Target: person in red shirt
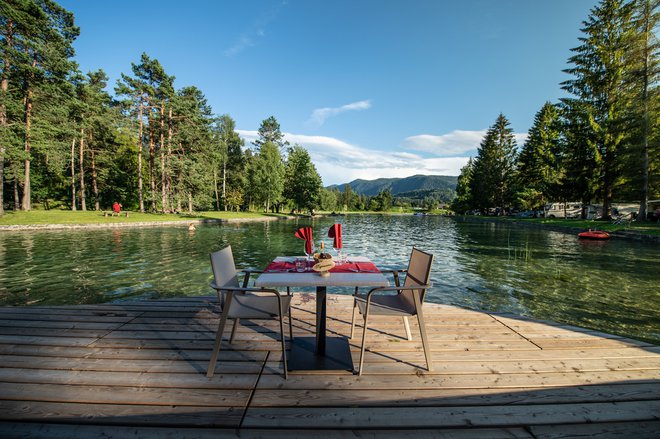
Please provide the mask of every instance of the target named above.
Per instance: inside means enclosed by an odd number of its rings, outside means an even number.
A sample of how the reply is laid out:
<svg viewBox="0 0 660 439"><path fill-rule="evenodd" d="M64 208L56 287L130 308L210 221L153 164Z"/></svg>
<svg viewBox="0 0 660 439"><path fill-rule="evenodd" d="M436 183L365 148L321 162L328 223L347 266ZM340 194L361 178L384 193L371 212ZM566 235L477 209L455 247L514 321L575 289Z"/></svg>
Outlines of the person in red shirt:
<svg viewBox="0 0 660 439"><path fill-rule="evenodd" d="M121 210L122 205L115 201L112 207L113 213L114 214L119 214Z"/></svg>

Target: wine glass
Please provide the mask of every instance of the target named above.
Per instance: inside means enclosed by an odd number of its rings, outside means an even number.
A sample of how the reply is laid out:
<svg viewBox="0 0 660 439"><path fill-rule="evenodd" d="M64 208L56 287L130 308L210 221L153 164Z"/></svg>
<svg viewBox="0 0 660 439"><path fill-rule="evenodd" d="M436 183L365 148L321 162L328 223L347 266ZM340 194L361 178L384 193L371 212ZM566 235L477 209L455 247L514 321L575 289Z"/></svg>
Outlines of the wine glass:
<svg viewBox="0 0 660 439"><path fill-rule="evenodd" d="M307 246L305 243L305 247L306 261L305 271L309 271L310 269L310 263L312 260L315 250L314 246L312 243L310 250L310 252L307 251Z"/></svg>
<svg viewBox="0 0 660 439"><path fill-rule="evenodd" d="M337 255L336 260L336 265L340 265L343 264L344 260L344 257L343 252L341 247L333 247L333 250L336 254Z"/></svg>

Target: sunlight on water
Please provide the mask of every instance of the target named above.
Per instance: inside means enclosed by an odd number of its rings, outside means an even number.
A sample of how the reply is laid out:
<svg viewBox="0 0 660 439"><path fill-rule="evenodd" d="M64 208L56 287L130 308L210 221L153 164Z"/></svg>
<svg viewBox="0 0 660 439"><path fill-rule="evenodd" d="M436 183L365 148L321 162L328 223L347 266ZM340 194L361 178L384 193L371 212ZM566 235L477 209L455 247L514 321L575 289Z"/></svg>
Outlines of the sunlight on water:
<svg viewBox="0 0 660 439"><path fill-rule="evenodd" d="M434 254L433 288L428 295L428 301L490 311L502 311L591 328L660 343L660 262L660 248L655 244L613 239L605 242L584 242L570 234L484 222L465 222L439 217L365 215L307 220L198 226L194 233L184 227L133 228L98 230L0 233L0 305L47 305L109 302L130 299L212 294L208 284L211 277L208 254L231 243L237 266L263 268L274 256L302 254L303 242L292 235L299 226L312 225L317 242L322 237L330 248L327 229L336 220L344 224L344 246L349 255L367 255L382 268L405 267L412 245ZM332 291L349 294L349 289Z"/></svg>

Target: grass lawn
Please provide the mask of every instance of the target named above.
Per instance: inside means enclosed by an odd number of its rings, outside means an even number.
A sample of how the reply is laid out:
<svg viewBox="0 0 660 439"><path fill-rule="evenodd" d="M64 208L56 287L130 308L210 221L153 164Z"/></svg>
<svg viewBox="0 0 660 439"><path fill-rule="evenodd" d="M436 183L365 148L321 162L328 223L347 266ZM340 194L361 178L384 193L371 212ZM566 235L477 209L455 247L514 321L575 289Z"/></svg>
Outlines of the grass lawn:
<svg viewBox="0 0 660 439"><path fill-rule="evenodd" d="M55 224L86 224L109 223L160 222L211 219L254 219L284 215L244 212L218 212L214 211L204 212L197 212L193 214L160 214L135 212L131 211L127 218L124 212L119 216L104 216L102 211L79 211L57 210L34 210L29 212L17 211L19 212L6 211L4 216L0 217L0 226L7 225L32 225Z"/></svg>
<svg viewBox="0 0 660 439"><path fill-rule="evenodd" d="M488 217L486 218L500 219L506 221L510 221L545 224L552 226L572 228L578 228L608 231L609 232L632 232L641 234L660 235L660 223L649 221L640 223L636 222L625 222L621 224L614 224L610 221L572 219L546 218L531 218L527 219L508 217Z"/></svg>

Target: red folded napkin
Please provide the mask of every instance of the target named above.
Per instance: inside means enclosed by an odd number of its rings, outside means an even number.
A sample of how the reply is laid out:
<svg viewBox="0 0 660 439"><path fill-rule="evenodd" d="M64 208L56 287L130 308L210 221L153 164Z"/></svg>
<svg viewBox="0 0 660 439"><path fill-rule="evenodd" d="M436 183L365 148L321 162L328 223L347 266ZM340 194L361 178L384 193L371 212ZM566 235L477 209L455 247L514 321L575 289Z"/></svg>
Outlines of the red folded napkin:
<svg viewBox="0 0 660 439"><path fill-rule="evenodd" d="M333 238L333 248L340 249L343 247L342 236L342 224L336 223L328 229L328 237Z"/></svg>
<svg viewBox="0 0 660 439"><path fill-rule="evenodd" d="M294 262L282 261L272 261L266 268L264 271L267 272L276 272L280 271L283 272L290 271L296 268Z"/></svg>
<svg viewBox="0 0 660 439"><path fill-rule="evenodd" d="M373 262L369 261L370 262L362 262L357 263L355 262L342 264L334 267L329 271L332 273L379 273L380 271Z"/></svg>
<svg viewBox="0 0 660 439"><path fill-rule="evenodd" d="M295 232L295 237L305 240L305 254L311 254L313 249L313 237L312 228L308 226L309 227L303 227L299 229Z"/></svg>

